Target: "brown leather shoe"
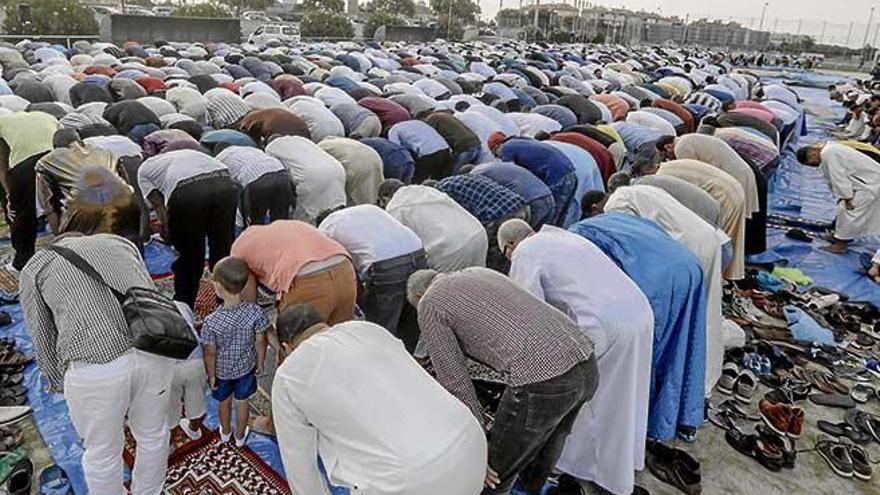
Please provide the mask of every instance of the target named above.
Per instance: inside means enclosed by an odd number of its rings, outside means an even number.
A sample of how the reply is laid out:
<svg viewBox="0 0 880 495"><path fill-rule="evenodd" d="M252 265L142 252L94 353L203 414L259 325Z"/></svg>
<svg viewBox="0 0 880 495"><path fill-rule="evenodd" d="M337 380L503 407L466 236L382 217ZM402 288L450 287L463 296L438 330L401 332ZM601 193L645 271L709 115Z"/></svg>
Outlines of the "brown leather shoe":
<svg viewBox="0 0 880 495"><path fill-rule="evenodd" d="M797 439L801 436L803 430L803 426L805 418L805 413L803 409L799 407L793 407L791 410L791 420L787 432L789 437Z"/></svg>
<svg viewBox="0 0 880 495"><path fill-rule="evenodd" d="M775 404L765 399L763 399L757 404L763 420L767 425L770 428L778 434L783 436L787 436L792 420L793 412L789 406L782 404Z"/></svg>

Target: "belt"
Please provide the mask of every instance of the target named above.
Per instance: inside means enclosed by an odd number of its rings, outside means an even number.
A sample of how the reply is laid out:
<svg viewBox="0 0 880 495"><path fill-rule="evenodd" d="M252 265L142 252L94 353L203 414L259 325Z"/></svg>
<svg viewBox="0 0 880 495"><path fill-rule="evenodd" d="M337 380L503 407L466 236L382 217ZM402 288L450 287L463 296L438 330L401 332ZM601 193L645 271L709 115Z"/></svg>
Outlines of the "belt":
<svg viewBox="0 0 880 495"><path fill-rule="evenodd" d="M198 182L215 178L230 177L228 170L218 170L202 174L201 174L184 179L178 182L175 188L187 185Z"/></svg>
<svg viewBox="0 0 880 495"><path fill-rule="evenodd" d="M367 282L376 269L390 269L405 266L415 266L421 261L426 262L427 258L426 253L423 248L418 250L404 255L372 263L364 273L362 278Z"/></svg>

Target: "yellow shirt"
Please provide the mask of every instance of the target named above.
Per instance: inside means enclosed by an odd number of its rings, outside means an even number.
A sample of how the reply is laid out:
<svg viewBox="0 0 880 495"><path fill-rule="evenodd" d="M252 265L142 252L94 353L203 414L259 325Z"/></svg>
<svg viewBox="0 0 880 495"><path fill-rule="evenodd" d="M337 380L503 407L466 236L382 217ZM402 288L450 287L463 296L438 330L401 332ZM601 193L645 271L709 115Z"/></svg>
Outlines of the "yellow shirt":
<svg viewBox="0 0 880 495"><path fill-rule="evenodd" d="M56 131L63 127L55 117L43 112L18 112L13 114L0 118L0 137L6 142L10 149L9 162L9 170L25 160L35 155L53 150L53 137Z"/></svg>

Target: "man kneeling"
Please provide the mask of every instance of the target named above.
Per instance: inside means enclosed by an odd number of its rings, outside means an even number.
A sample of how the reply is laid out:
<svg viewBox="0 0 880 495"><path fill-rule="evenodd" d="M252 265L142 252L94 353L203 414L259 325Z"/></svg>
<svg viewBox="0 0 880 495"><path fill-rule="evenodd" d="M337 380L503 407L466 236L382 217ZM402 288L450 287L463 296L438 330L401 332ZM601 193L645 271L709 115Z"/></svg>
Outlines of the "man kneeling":
<svg viewBox="0 0 880 495"><path fill-rule="evenodd" d="M362 321L350 321L330 327L323 322L314 308L306 303L287 308L278 316L276 326L285 360L276 373L272 392L273 410L281 455L291 485L310 495L331 495L315 461L320 455L332 484L349 487L357 495L475 495L481 492L486 471L487 449L485 437L479 424L469 410L426 373L408 353L401 342L380 326Z"/></svg>

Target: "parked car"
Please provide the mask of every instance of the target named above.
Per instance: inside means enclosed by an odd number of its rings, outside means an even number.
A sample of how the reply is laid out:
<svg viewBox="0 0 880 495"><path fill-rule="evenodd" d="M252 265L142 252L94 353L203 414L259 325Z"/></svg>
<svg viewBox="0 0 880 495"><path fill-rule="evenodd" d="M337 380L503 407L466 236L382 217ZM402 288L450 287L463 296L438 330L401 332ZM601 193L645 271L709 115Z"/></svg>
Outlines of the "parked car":
<svg viewBox="0 0 880 495"><path fill-rule="evenodd" d="M271 40L277 40L283 43L294 43L300 41L300 30L298 26L290 24L267 24L259 27L248 37L248 42L254 44L264 44Z"/></svg>
<svg viewBox="0 0 880 495"><path fill-rule="evenodd" d="M129 5L125 7L125 14L130 15L155 16L156 14L152 11L148 9L142 7Z"/></svg>
<svg viewBox="0 0 880 495"><path fill-rule="evenodd" d="M173 10L173 7L169 6L158 6L153 8L153 13L158 16L170 16Z"/></svg>

